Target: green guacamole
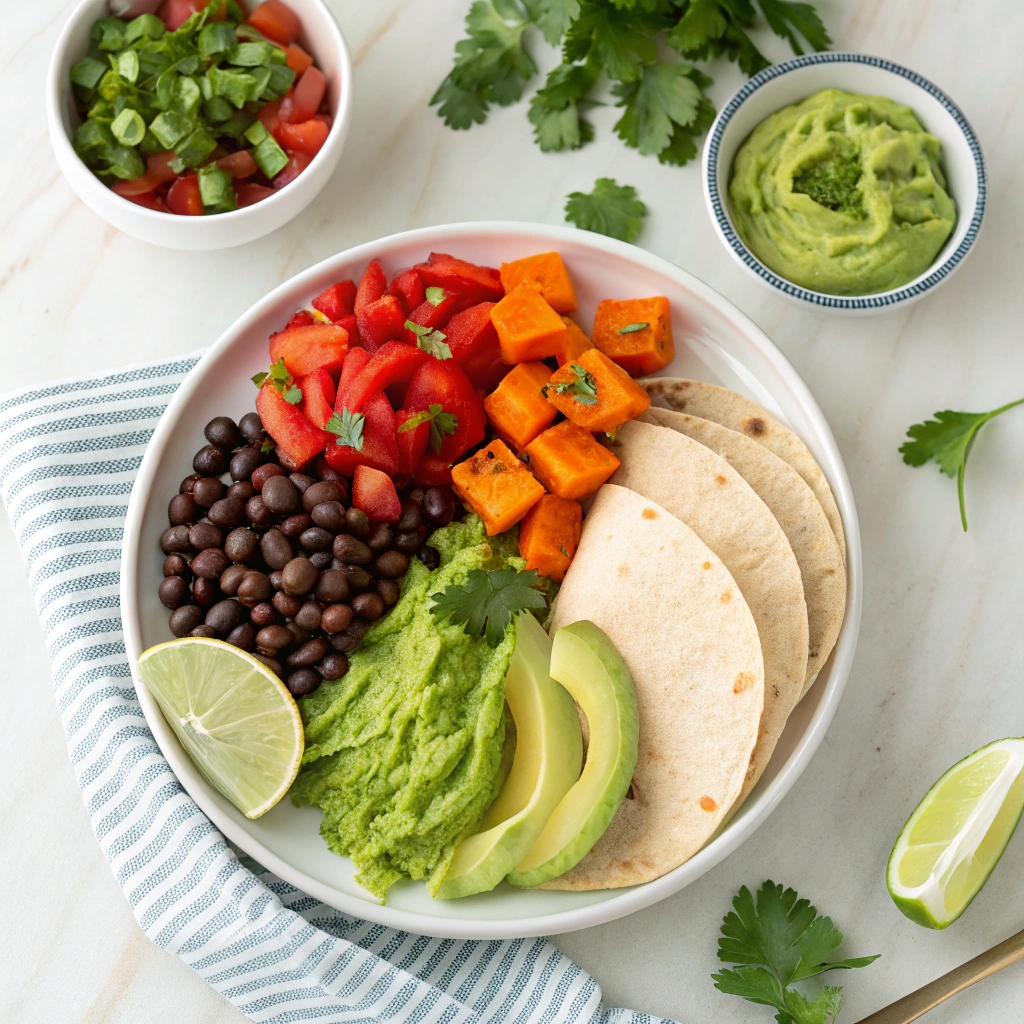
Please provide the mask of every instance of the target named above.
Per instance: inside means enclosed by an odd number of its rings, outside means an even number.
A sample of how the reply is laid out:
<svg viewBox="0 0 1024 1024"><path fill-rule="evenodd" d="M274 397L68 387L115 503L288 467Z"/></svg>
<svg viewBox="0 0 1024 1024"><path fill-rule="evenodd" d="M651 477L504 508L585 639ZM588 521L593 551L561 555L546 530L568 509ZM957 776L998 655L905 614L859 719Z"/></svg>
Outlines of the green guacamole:
<svg viewBox="0 0 1024 1024"><path fill-rule="evenodd" d="M350 661L350 670L342 680L326 682L299 703L307 737L303 766L290 792L296 805L317 805L325 812L320 831L332 851L351 858L359 870L357 881L380 899L402 877L440 880L459 839L472 832L493 800L502 780L502 751L505 733L504 679L515 644L514 625L497 648L467 635L462 626L439 625L430 613L427 596L464 581L472 569L522 568L514 534L487 539L481 521L474 515L435 532L429 542L441 552L442 567L432 572L413 559L394 610L371 628Z"/></svg>
<svg viewBox="0 0 1024 1024"><path fill-rule="evenodd" d="M850 94L832 88L772 114L753 131L735 156L729 192L733 221L742 240L765 265L789 281L809 289L835 295L864 295L898 288L920 275L932 264L953 229L957 215L940 166L940 141L926 132L911 109L882 97Z"/></svg>

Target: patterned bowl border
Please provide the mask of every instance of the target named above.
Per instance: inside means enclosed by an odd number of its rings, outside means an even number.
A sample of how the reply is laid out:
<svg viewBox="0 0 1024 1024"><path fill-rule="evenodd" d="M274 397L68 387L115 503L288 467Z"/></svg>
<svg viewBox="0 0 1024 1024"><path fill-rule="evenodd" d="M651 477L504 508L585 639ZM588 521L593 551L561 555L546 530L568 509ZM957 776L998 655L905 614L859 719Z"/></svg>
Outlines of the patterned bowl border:
<svg viewBox="0 0 1024 1024"><path fill-rule="evenodd" d="M959 107L934 84L914 71L885 59L863 54L826 52L805 55L770 66L749 80L733 97L722 111L707 142L708 150L706 185L715 218L724 237L733 251L748 268L773 287L792 297L820 307L856 311L889 307L920 296L944 280L962 261L976 240L986 208L987 190L985 165L981 149L973 129ZM753 93L772 80L791 71L821 63L860 63L883 69L907 79L928 93L940 103L952 117L963 134L972 154L977 178L977 199L969 227L959 245L924 278L899 289L867 296L853 297L836 296L805 289L782 278L770 270L752 254L738 236L724 208L718 185L718 155L722 137L734 114Z"/></svg>

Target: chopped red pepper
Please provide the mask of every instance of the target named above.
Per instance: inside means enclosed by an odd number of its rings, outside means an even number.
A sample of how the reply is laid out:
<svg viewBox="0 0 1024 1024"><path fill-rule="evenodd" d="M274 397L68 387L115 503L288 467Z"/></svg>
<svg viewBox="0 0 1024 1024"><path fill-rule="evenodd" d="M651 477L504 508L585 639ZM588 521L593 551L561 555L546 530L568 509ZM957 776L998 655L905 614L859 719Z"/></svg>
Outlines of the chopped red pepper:
<svg viewBox="0 0 1024 1024"><path fill-rule="evenodd" d="M468 305L486 301L498 301L505 295L499 273L496 269L476 265L446 254L431 253L427 262L414 266L426 286L439 286L450 292L457 292L465 295Z"/></svg>
<svg viewBox="0 0 1024 1024"><path fill-rule="evenodd" d="M285 49L287 66L300 75L313 63L313 57L305 51L302 47L295 43L291 43Z"/></svg>
<svg viewBox="0 0 1024 1024"><path fill-rule="evenodd" d="M396 413L397 438L399 455L399 472L403 474L412 474L426 452L430 434L430 422L424 422L409 430L403 431L402 427L405 422L417 414L408 410L402 409Z"/></svg>
<svg viewBox="0 0 1024 1024"><path fill-rule="evenodd" d="M431 405L440 405L443 412L455 416L454 432L443 431L439 456L449 464L470 448L483 440L486 420L482 399L465 373L450 360L440 360L431 358L422 364L412 377L405 398L405 409L413 413L428 410Z"/></svg>
<svg viewBox="0 0 1024 1024"><path fill-rule="evenodd" d="M345 404L352 413L359 411L368 396L397 382L409 380L420 365L432 357L422 350L399 341L388 341L374 352L364 368L346 389Z"/></svg>
<svg viewBox="0 0 1024 1024"><path fill-rule="evenodd" d="M301 29L301 23L297 15L280 0L265 0L256 7L247 21L265 36L284 47L294 42Z"/></svg>
<svg viewBox="0 0 1024 1024"><path fill-rule="evenodd" d="M336 323L343 318L353 314L356 291L356 284L351 280L344 280L330 286L313 299L311 303L312 307L327 316L329 320Z"/></svg>
<svg viewBox="0 0 1024 1024"><path fill-rule="evenodd" d="M502 360L498 336L490 317L490 312L496 303L484 302L453 315L445 328L446 340L454 362L464 370L474 386L490 393L512 368Z"/></svg>
<svg viewBox="0 0 1024 1024"><path fill-rule="evenodd" d="M362 465L356 468L353 479L352 490L352 506L366 513L371 522L397 522L401 516L401 504L392 478L381 471Z"/></svg>
<svg viewBox="0 0 1024 1024"><path fill-rule="evenodd" d="M325 449L331 435L318 428L306 418L299 406L288 403L278 389L266 382L260 389L256 398L256 410L266 431L274 441L281 456L287 457L294 466L304 465Z"/></svg>
<svg viewBox="0 0 1024 1024"><path fill-rule="evenodd" d="M301 378L296 382L304 394L300 408L314 426L323 428L332 415L336 396L336 387L330 374L326 369L320 368Z"/></svg>
<svg viewBox="0 0 1024 1024"><path fill-rule="evenodd" d="M400 303L393 295L387 294L360 309L357 300L356 319L360 338L364 347L372 353L387 341L404 337L406 314Z"/></svg>
<svg viewBox="0 0 1024 1024"><path fill-rule="evenodd" d="M339 373L343 365L349 342L347 332L336 325L326 324L317 324L309 326L287 329L270 337L270 357L273 364L283 357L285 365L293 377L303 376L321 367L333 374Z"/></svg>
<svg viewBox="0 0 1024 1024"><path fill-rule="evenodd" d="M160 194L154 191L144 193L128 195L122 197L133 203L152 210L164 213L170 212L165 201Z"/></svg>
<svg viewBox="0 0 1024 1024"><path fill-rule="evenodd" d="M413 473L413 478L416 483L425 487L451 485L452 481L451 465L438 455L428 450L418 464Z"/></svg>
<svg viewBox="0 0 1024 1024"><path fill-rule="evenodd" d="M388 291L400 300L407 312L413 311L425 301L425 286L417 271L412 267L393 277Z"/></svg>
<svg viewBox="0 0 1024 1024"><path fill-rule="evenodd" d="M379 260L373 259L367 266L359 282L353 306L353 312L357 315L371 304L381 298L387 292L387 279Z"/></svg>
<svg viewBox="0 0 1024 1024"><path fill-rule="evenodd" d="M345 329L349 336L351 348L359 346L358 330L355 315L342 316L336 323L336 326Z"/></svg>

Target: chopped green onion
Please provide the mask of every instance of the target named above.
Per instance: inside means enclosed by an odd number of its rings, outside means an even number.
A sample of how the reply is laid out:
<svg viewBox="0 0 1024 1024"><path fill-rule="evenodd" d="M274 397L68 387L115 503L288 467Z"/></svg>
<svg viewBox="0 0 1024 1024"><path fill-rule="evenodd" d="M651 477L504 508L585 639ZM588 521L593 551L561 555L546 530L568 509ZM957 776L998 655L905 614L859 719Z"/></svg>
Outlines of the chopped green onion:
<svg viewBox="0 0 1024 1024"><path fill-rule="evenodd" d="M439 306L445 297L444 289L437 286L432 286L425 289L425 297L435 308Z"/></svg>
<svg viewBox="0 0 1024 1024"><path fill-rule="evenodd" d="M142 141L146 131L145 123L138 112L127 107L111 122L111 131L118 142L125 146L136 146Z"/></svg>
<svg viewBox="0 0 1024 1024"><path fill-rule="evenodd" d="M204 103L203 112L205 119L210 123L218 126L218 131L222 130L219 124L229 121L235 114L234 108L224 97L214 96Z"/></svg>
<svg viewBox="0 0 1024 1024"><path fill-rule="evenodd" d="M257 119L243 133L246 140L250 142L253 146L257 145L269 136L269 134L262 122Z"/></svg>
<svg viewBox="0 0 1024 1024"><path fill-rule="evenodd" d="M180 113L174 110L168 110L157 115L150 125L150 131L165 149L174 149L178 142L186 136L192 127L190 120Z"/></svg>
<svg viewBox="0 0 1024 1024"><path fill-rule="evenodd" d="M249 41L237 43L228 55L227 59L230 64L242 67L255 67L270 64L273 51L280 49L265 41Z"/></svg>
<svg viewBox="0 0 1024 1024"><path fill-rule="evenodd" d="M239 109L252 98L252 93L257 84L254 76L246 72L210 67L205 74L215 96L223 96Z"/></svg>
<svg viewBox="0 0 1024 1024"><path fill-rule="evenodd" d="M272 179L283 170L290 159L271 134L267 134L265 138L252 149L252 155L259 168L268 179Z"/></svg>
<svg viewBox="0 0 1024 1024"><path fill-rule="evenodd" d="M217 54L226 53L234 49L237 44L237 39L234 26L226 22L213 22L205 25L199 33L197 40L197 46L199 57L205 59Z"/></svg>
<svg viewBox="0 0 1024 1024"><path fill-rule="evenodd" d="M95 88L107 69L106 65L92 57L85 57L72 66L70 73L72 83L90 91Z"/></svg>
<svg viewBox="0 0 1024 1024"><path fill-rule="evenodd" d="M236 23L244 22L246 17L245 13L241 9L236 0L227 0L225 8L229 19Z"/></svg>
<svg viewBox="0 0 1024 1024"><path fill-rule="evenodd" d="M114 52L123 49L125 45L125 24L121 19L114 17L106 17L98 20L92 27L91 34L93 40L102 51Z"/></svg>
<svg viewBox="0 0 1024 1024"><path fill-rule="evenodd" d="M176 80L172 87L172 108L191 118L195 116L203 97L198 83L192 78L183 76Z"/></svg>
<svg viewBox="0 0 1024 1024"><path fill-rule="evenodd" d="M177 61L173 66L180 74L189 76L193 75L199 70L200 62L197 54L188 54Z"/></svg>
<svg viewBox="0 0 1024 1024"><path fill-rule="evenodd" d="M140 153L145 157L164 151L164 148L151 131L147 130L142 140L138 146Z"/></svg>
<svg viewBox="0 0 1024 1024"><path fill-rule="evenodd" d="M269 81L262 95L266 100L271 101L282 98L294 82L296 75L294 70L286 65L274 64L269 67Z"/></svg>
<svg viewBox="0 0 1024 1024"><path fill-rule="evenodd" d="M148 38L154 40L158 39L166 32L166 26L162 19L151 13L146 13L138 16L129 22L125 28L124 35L124 44L129 45L139 39Z"/></svg>
<svg viewBox="0 0 1024 1024"><path fill-rule="evenodd" d="M271 77L271 69L267 67L259 67L252 70L250 73L254 81L249 97L249 101L256 102L262 99L266 101L268 97L264 96Z"/></svg>
<svg viewBox="0 0 1024 1024"><path fill-rule="evenodd" d="M73 141L74 150L84 159L88 161L93 157L116 143L108 126L92 119L87 119L76 130Z"/></svg>
<svg viewBox="0 0 1024 1024"><path fill-rule="evenodd" d="M145 174L145 165L138 153L134 148L118 145L114 145L105 156L109 165L108 170L114 176L124 180L133 180Z"/></svg>
<svg viewBox="0 0 1024 1024"><path fill-rule="evenodd" d="M196 128L179 143L173 147L178 157L186 167L194 168L203 164L216 148L216 139L202 126Z"/></svg>
<svg viewBox="0 0 1024 1024"><path fill-rule="evenodd" d="M240 110L233 113L229 120L217 126L218 133L225 135L240 143L246 131L257 119L254 115L245 110Z"/></svg>
<svg viewBox="0 0 1024 1024"><path fill-rule="evenodd" d="M174 86L180 75L172 66L160 74L156 83L155 90L157 107L163 111L171 110L174 94Z"/></svg>
<svg viewBox="0 0 1024 1024"><path fill-rule="evenodd" d="M215 165L211 164L200 168L197 173L201 199L205 210L214 212L222 212L237 208L237 203L231 174Z"/></svg>
<svg viewBox="0 0 1024 1024"><path fill-rule="evenodd" d="M138 56L134 50L125 50L118 55L116 59L117 65L116 69L121 78L133 84L137 81L140 68Z"/></svg>
<svg viewBox="0 0 1024 1024"><path fill-rule="evenodd" d="M624 326L617 331L619 335L637 332L650 326L648 322L640 322L638 323L632 323Z"/></svg>

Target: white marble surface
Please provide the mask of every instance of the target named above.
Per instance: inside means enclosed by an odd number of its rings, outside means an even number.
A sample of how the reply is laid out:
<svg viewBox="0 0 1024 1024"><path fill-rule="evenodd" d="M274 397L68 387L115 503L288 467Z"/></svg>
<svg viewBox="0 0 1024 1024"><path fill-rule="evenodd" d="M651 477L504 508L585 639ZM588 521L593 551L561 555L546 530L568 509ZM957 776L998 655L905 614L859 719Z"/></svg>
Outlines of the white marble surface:
<svg viewBox="0 0 1024 1024"><path fill-rule="evenodd" d="M241 250L194 256L152 248L115 233L79 203L59 175L46 138L42 91L47 58L68 6L61 0L9 4L0 49L0 340L4 367L1 389L194 349L213 340L249 304L296 271L349 245L416 225L497 217L559 223L564 195L606 173L637 186L651 211L641 244L689 269L733 300L772 336L806 380L832 425L857 495L865 550L865 609L859 650L842 705L814 762L771 818L741 850L686 891L628 919L557 941L602 983L607 1002L696 1022L770 1021L772 1015L712 989L716 929L737 887L771 878L795 887L833 917L847 934L850 953L883 953L877 965L844 978L848 1004L841 1021L852 1022L1001 940L1024 925L1018 882L1024 858L1024 836L1016 836L991 881L962 920L946 933L927 933L897 914L884 889L883 867L895 834L920 795L949 764L988 740L1024 731L1020 610L1024 601L1024 536L1018 526L1024 491L1024 411L991 426L975 450L967 484L971 533L959 530L954 484L932 469L905 468L896 452L906 426L939 408L987 409L1024 394L1024 290L1020 285L1024 209L1017 158L1024 159L1024 65L1020 60L1024 7L1015 0L820 0L838 47L889 56L922 72L954 96L978 131L991 173L989 219L973 257L947 287L909 310L855 322L791 308L742 275L714 239L701 199L698 167L662 168L611 138L612 109L594 112L600 141L572 155L543 155L531 144L524 106L499 111L469 134L449 132L425 104L448 64L468 0L329 0L350 42L356 67L356 110L350 143L335 177L314 207L277 234ZM6 516L0 546L7 583L0 591L0 626L7 663L0 692L0 860L3 871L3 925L0 929L0 1020L24 1023L237 1022L243 1018L177 960L157 949L140 933L91 833L72 774L52 693L46 655ZM999 974L931 1015L929 1022L1024 1022L1024 965ZM741 83L739 73L724 64L714 69L719 103Z"/></svg>

